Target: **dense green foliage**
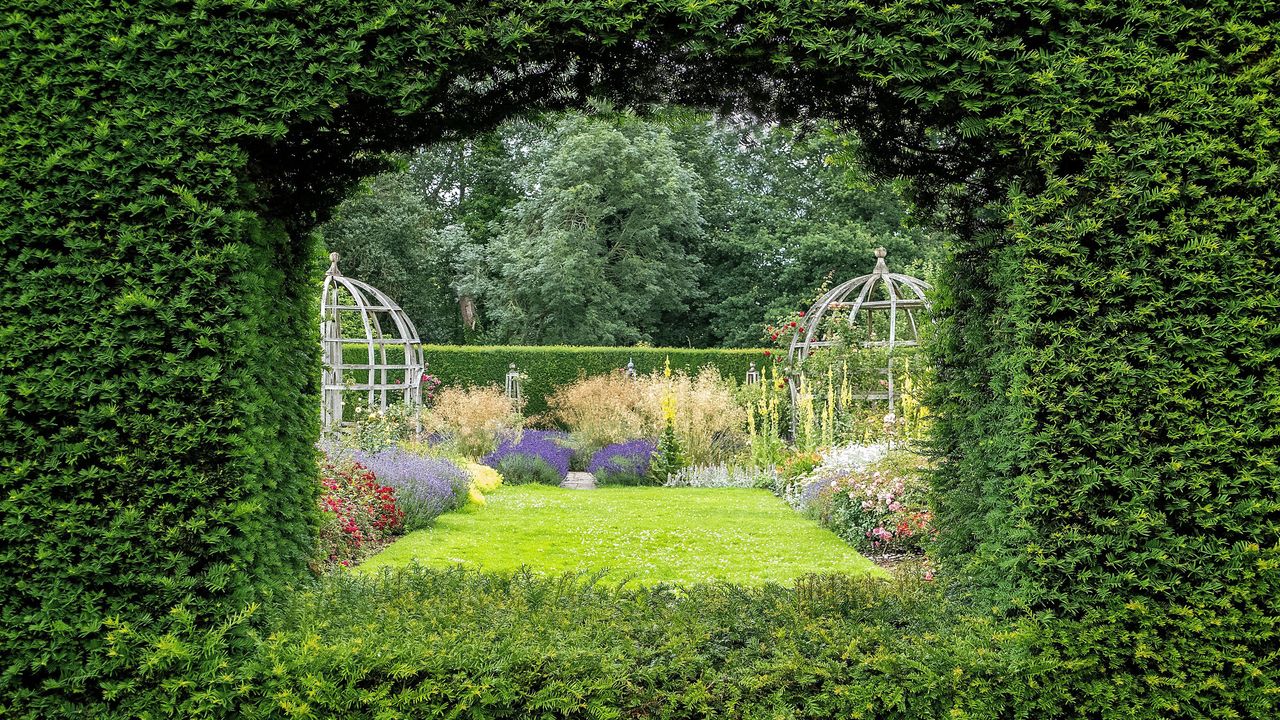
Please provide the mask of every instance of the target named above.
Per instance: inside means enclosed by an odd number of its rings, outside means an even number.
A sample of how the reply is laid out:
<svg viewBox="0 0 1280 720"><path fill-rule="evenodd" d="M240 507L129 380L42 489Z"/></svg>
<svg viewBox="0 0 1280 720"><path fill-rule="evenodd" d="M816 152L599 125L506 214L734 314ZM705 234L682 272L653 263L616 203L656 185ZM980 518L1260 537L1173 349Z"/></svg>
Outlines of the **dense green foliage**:
<svg viewBox="0 0 1280 720"><path fill-rule="evenodd" d="M652 683L686 688L653 706L674 716L740 708L734 696L720 704L661 639L686 626L729 675L716 689L827 716L843 711L928 717L960 713L1032 717L1275 717L1280 580L1280 370L1280 103L1276 102L1280 20L1269 2L926 0L910 3L630 0L351 3L176 5L151 0L109 7L36 0L0 16L0 256L4 304L0 341L0 703L14 717L105 716L141 687L212 704L238 672L208 651L162 639L159 663L139 668L111 629L188 623L197 637L215 636L238 606L283 592L302 575L313 532L317 357L311 232L384 152L476 133L520 112L581 105L593 94L638 108L651 101L743 109L786 118L828 116L859 135L861 156L876 173L910 176L916 201L943 199L957 237L943 279L935 487L946 569L1010 612L1038 611L1035 655L1012 651L1030 620L944 628L892 653L886 615L865 626L850 615L817 627L734 597L721 614L697 615L711 602L676 604L705 625L661 617L653 643L627 645L625 616L611 599L605 623L586 623L551 602L568 658L596 630L606 646L658 652ZM528 612L500 626L484 620L404 646L405 628L380 637L371 625L396 619L375 602L299 612L286 627L315 630L281 649L283 673L257 676L273 692L289 682L321 709L394 696L424 702L406 678L417 662L449 677L448 692L476 696L452 653L471 651L491 668L505 646L482 633L530 626ZM538 708L570 678L540 645L512 681L489 689L510 707ZM405 648L414 664L383 665L364 649L385 639ZM604 661L594 701L610 705L620 694ZM404 611L427 629L442 613L417 602ZM785 653L759 668L737 650ZM1015 674L1028 656L1053 672ZM475 593L452 590L447 601L465 609ZM931 693L908 710L905 686ZM487 641L477 648L455 642L478 633Z"/></svg>
<svg viewBox="0 0 1280 720"><path fill-rule="evenodd" d="M924 274L941 258L944 233L926 228L931 217L918 215L901 195L902 183L868 183L852 162L851 140L827 122L777 126L742 116L711 116L681 108L663 108L645 119L594 102L590 114L564 113L514 120L476 138L423 147L408 157L405 168L369 179L321 230L326 245L358 260L351 272L400 298L426 338L438 342L484 341L503 344L628 344L638 341L670 345L751 347L759 342L762 318L805 308L824 287L871 269L873 247L887 246L895 269ZM477 328L464 330L460 311L463 296L473 303Z"/></svg>
<svg viewBox="0 0 1280 720"><path fill-rule="evenodd" d="M591 376L622 370L632 361L638 374L661 372L666 359L670 359L672 369L694 373L705 365L714 365L726 378L736 378L741 382L753 361L761 369L769 359L759 350L732 350L640 347L635 348L558 346L454 346L424 345L424 352L430 373L440 378L444 385L502 385L512 362L524 376L521 387L527 415L537 415L547 412L547 395L583 376Z"/></svg>
<svg viewBox="0 0 1280 720"><path fill-rule="evenodd" d="M422 339L431 342L459 342L465 339L454 292L448 279L463 243L460 230L455 227L439 227L430 207L411 186L411 177L389 173L374 176L336 209L335 218L325 225L324 242L328 249L342 254L340 269L349 276L369 281L396 301L414 321ZM322 263L326 269L330 260L325 252ZM353 328L358 336L363 335L359 328Z"/></svg>
<svg viewBox="0 0 1280 720"><path fill-rule="evenodd" d="M696 258L685 253L685 247L703 231L694 174L682 166L668 135L650 127L634 123L615 126L584 120L564 130L566 136L536 173L525 173L520 179L528 194L507 212L500 233L491 245L496 279L489 297L489 316L497 334L522 344L621 345L654 340L665 318L688 312L688 299L696 296Z"/></svg>
<svg viewBox="0 0 1280 720"><path fill-rule="evenodd" d="M431 717L496 718L561 717L775 718L888 717L925 720L947 717L987 718L1051 712L1079 671L1034 652L1035 622L1008 625L992 617L963 617L935 588L919 583L892 584L840 576L812 576L789 590L773 584L751 589L733 585L619 587L578 576L539 578L527 574L487 575L421 568L376 580L337 576L267 612L264 640L247 662L234 653L227 627L201 633L185 615L168 619L165 638L151 633L122 634L112 643L123 662L147 666L152 692L117 708L120 715L340 718ZM229 629L243 628L245 618L234 618Z"/></svg>

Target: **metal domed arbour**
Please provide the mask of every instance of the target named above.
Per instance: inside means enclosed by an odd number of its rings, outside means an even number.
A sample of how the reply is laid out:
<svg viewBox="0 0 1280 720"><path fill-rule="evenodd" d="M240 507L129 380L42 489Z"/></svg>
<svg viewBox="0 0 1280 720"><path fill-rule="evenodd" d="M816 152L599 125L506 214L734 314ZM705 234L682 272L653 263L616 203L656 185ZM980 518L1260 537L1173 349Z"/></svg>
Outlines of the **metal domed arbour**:
<svg viewBox="0 0 1280 720"><path fill-rule="evenodd" d="M321 298L321 331L323 362L322 430L327 436L347 422L344 404L348 396L359 397L363 405L370 410L383 411L396 402L417 406L421 404L421 381L425 366L419 335L413 323L399 305L383 292L363 282L342 275L338 267L339 253L330 253L331 265L325 275ZM357 358L344 354L344 347L359 347Z"/></svg>
<svg viewBox="0 0 1280 720"><path fill-rule="evenodd" d="M804 315L804 320L793 335L788 354L788 361L791 366L802 370L804 361L814 350L836 344L835 331L841 325L850 330L849 344L863 348L886 348L889 355L886 368L881 371L888 376L885 390L871 392L864 396L869 400L886 400L891 408L894 398L892 350L920 344L920 324L928 319L930 304L926 296L931 285L918 278L890 271L885 260L887 252L882 246L873 251L877 261L872 272L844 282L822 295ZM794 410L797 391L796 384L791 383L794 433ZM843 324L835 320L842 316L848 319Z"/></svg>

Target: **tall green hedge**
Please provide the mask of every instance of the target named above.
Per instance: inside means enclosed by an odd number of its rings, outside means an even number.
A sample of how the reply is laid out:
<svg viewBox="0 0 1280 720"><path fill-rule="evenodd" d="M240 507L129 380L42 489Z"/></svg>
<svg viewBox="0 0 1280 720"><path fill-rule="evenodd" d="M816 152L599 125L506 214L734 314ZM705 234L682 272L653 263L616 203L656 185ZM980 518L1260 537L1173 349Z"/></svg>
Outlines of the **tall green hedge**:
<svg viewBox="0 0 1280 720"><path fill-rule="evenodd" d="M240 604L278 594L303 575L315 481L310 451L317 427L316 278L307 278L311 231L356 179L378 165L378 152L472 132L518 112L582 104L592 95L631 105L676 101L790 117L831 116L856 131L872 172L911 177L919 199L944 199L957 233L943 290L937 447L946 461L936 479L946 573L967 580L997 609L1048 614L1034 651L1065 660L1073 683L1048 709L1028 700L1008 716L1275 717L1280 584L1280 177L1279 16L1272 2L1156 0L918 0L900 3L648 0L440 0L111 4L31 0L0 15L0 483L0 709L18 717L106 716L124 694L158 688L107 651L122 624L140 627L175 608L214 629ZM697 714L695 696L679 712Z"/></svg>
<svg viewBox="0 0 1280 720"><path fill-rule="evenodd" d="M662 370L668 357L673 370L683 370L693 373L705 365L714 366L725 376L742 382L752 362L762 371L770 360L762 350L540 346L453 346L425 345L424 352L430 373L439 377L444 385L503 385L511 362L526 376L522 386L526 414L544 413L547 408L546 398L558 388L573 382L581 375L592 376L621 370L631 361L640 375Z"/></svg>

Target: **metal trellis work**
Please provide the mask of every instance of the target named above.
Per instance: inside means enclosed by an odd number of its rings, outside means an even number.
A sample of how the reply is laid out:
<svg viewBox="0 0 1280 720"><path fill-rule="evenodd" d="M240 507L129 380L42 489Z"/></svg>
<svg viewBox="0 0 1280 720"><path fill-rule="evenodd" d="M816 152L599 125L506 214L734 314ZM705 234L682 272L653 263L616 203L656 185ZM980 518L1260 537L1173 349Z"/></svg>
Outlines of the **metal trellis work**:
<svg viewBox="0 0 1280 720"><path fill-rule="evenodd" d="M920 342L920 322L928 320L930 304L925 295L931 285L917 278L889 271L885 259L887 252L882 246L875 250L876 263L872 272L842 283L821 296L805 314L791 341L788 354L789 365L803 373L803 363L814 350L836 344L830 319L847 313L846 326L861 339L850 339L862 348L887 348L888 354L887 367L882 371L887 377L885 390L868 392L864 397L869 400L886 400L891 413L894 400L893 349L915 346ZM791 429L794 437L797 427L798 383L792 382L789 389L792 402ZM887 332L883 338L876 338L876 318L887 316ZM924 317L917 316L923 309Z"/></svg>
<svg viewBox="0 0 1280 720"><path fill-rule="evenodd" d="M363 395L367 409L385 411L395 399L414 407L421 406L421 381L425 368L418 332L407 314L383 292L363 282L343 276L338 267L339 253L330 253L331 265L324 278L321 301L321 331L323 362L322 430L327 436L348 422L344 421L344 400L347 395ZM342 353L345 344L361 345L365 350L365 362L348 362ZM388 359L388 348L399 349L399 358ZM360 336L343 336L344 324Z"/></svg>

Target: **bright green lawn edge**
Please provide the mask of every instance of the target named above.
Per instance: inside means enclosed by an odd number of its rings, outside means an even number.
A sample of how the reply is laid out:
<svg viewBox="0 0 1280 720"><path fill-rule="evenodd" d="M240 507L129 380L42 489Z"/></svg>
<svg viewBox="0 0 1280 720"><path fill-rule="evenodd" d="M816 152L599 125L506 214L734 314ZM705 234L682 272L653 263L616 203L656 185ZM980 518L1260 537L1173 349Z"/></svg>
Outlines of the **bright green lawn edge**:
<svg viewBox="0 0 1280 720"><path fill-rule="evenodd" d="M588 491L567 490L556 487L528 485L502 488L491 494L484 508L441 516L434 527L408 534L362 564L357 571L367 573L419 563L432 567L460 565L488 571L511 571L526 567L541 573L606 572L606 579L635 581L643 584L723 581L753 585L771 582L787 584L812 573L886 574L833 533L790 509L785 503L764 489L610 488Z"/></svg>

